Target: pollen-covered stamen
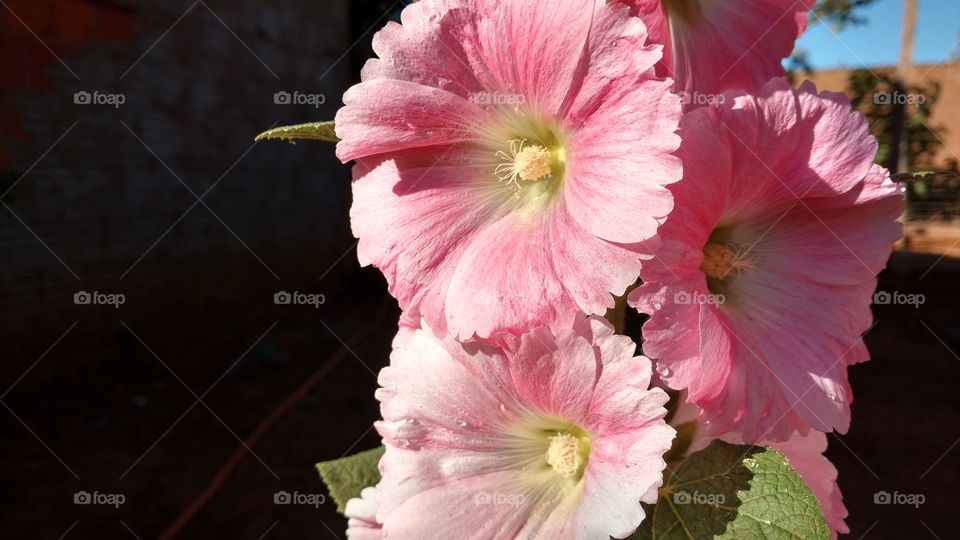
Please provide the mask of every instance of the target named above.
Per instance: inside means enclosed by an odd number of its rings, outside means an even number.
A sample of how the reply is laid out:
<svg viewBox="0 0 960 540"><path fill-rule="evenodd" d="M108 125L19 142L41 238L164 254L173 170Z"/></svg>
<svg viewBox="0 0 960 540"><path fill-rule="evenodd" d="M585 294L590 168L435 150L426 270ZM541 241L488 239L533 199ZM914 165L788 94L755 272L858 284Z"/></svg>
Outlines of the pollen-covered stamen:
<svg viewBox="0 0 960 540"><path fill-rule="evenodd" d="M569 433L559 433L548 438L549 442L549 446L546 453L546 460L548 464L552 466L553 470L565 478L572 478L579 473L585 461L584 450L580 438Z"/></svg>
<svg viewBox="0 0 960 540"><path fill-rule="evenodd" d="M547 178L553 174L553 154L545 147L538 145L525 145L527 139L515 139L510 142L510 153L499 151L495 155L503 161L495 168L494 173L501 181L518 186L520 181L531 182Z"/></svg>
<svg viewBox="0 0 960 540"><path fill-rule="evenodd" d="M699 269L709 278L723 279L732 274L737 274L755 269L754 262L747 257L749 249L745 246L738 246L734 244L710 244L705 245L703 249L704 259Z"/></svg>

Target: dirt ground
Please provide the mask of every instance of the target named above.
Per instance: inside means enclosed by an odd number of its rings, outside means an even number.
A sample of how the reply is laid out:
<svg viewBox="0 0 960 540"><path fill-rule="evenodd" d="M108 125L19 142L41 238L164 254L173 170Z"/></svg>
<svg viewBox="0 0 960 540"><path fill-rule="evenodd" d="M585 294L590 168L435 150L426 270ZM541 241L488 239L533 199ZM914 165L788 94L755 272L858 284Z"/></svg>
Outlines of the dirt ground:
<svg viewBox="0 0 960 540"><path fill-rule="evenodd" d="M960 225L947 223L933 222L912 222L906 226L906 241L909 246L909 252L916 253L942 255L953 258L960 258ZM900 249L904 248L901 243Z"/></svg>
<svg viewBox="0 0 960 540"><path fill-rule="evenodd" d="M223 259L218 265L185 262L181 273L160 278L147 272L129 285L127 304L120 309L71 305L68 288L50 287L31 307L7 316L0 329L8 349L2 369L5 411L0 411L0 470L5 488L0 493L0 528L12 538L155 538L192 502L238 446L304 379L336 355L357 329L373 321L373 329L336 368L274 427L182 531L178 538L344 538L345 522L331 505L274 505L275 492L324 493L312 464L379 444L370 424L378 417L375 373L386 363L398 313L377 271L356 269L355 255L349 254L320 282L316 272L294 272L292 268L326 268L335 258L285 254L283 275L300 275L279 285L288 290L324 292L328 301L319 307L273 305L272 297L279 284L264 277L256 261ZM879 289L926 296L924 304L876 306L877 325L865 336L874 360L851 369L855 397L852 430L844 436L831 436L829 455L839 469L853 538L955 538L960 464L960 359L953 351L960 351L960 287L954 259L898 254L882 277ZM918 507L874 504L875 492L922 494L926 501ZM120 507L73 504L76 492L124 495Z"/></svg>

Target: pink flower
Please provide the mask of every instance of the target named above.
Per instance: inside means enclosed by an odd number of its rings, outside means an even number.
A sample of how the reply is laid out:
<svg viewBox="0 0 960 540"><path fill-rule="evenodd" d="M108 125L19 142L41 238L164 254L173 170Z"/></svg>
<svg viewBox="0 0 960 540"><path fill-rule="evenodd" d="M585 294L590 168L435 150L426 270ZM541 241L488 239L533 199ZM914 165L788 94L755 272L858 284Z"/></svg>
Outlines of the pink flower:
<svg viewBox="0 0 960 540"><path fill-rule="evenodd" d="M669 93L670 81L655 78L653 66L660 58L659 46L645 46L645 26L622 6L607 6L605 0L546 0L531 2L423 0L404 8L401 24L391 23L375 36L373 45L380 58L369 60L362 72L363 82L348 91L336 118L339 159L355 161L351 216L360 262L380 267L402 309L419 311L432 327L465 340L510 331L516 333L551 324L574 310L601 315L636 280L642 260L650 258L657 229L673 205L665 185L680 179L680 162L670 154L678 147L679 98Z"/></svg>
<svg viewBox="0 0 960 540"><path fill-rule="evenodd" d="M795 42L805 30L808 12L816 0L618 0L632 6L634 12L646 23L652 42L664 44L664 56L657 73L675 78L676 90L684 93L692 106L705 104L695 100L709 98L730 89L753 91L759 88L771 78L785 74L781 61L792 53Z"/></svg>
<svg viewBox="0 0 960 540"><path fill-rule="evenodd" d="M398 323L398 330L392 342L392 348L401 347L413 332L421 327L421 323L422 317L414 310L406 310L401 313Z"/></svg>
<svg viewBox="0 0 960 540"><path fill-rule="evenodd" d="M663 420L667 396L661 389L648 389L652 369L646 357L633 357L635 346L629 338L615 335L605 320L580 316L555 334L545 327L505 339L502 348L479 343L461 343L427 329L417 330L391 355L391 364L380 373L378 395L384 420L376 424L387 450L379 465L382 473L378 515L387 538L622 538L633 532L645 516L639 501L655 502L665 466L662 456L670 447L674 432Z"/></svg>
<svg viewBox="0 0 960 540"><path fill-rule="evenodd" d="M660 233L663 243L656 264L646 264L641 276L645 283L630 296L631 305L652 316L644 327L644 353L658 361L658 373L669 387L689 390L690 399L702 412L711 434L735 432L751 443L761 440L786 440L794 430L847 431L851 396L846 366L869 358L860 336L871 324L870 304L876 275L884 266L894 241L903 235L897 219L904 207L900 192L883 168L872 164L877 146L864 117L852 113L845 95L825 92L818 96L811 82L794 91L779 78L766 84L756 97L730 93L721 107L696 109L686 116L681 128L684 180L672 187L677 206Z"/></svg>
<svg viewBox="0 0 960 540"><path fill-rule="evenodd" d="M378 493L378 487L367 487L362 490L361 497L351 499L347 502L344 513L348 519L347 538L351 540L381 540L381 525L376 518L378 506L376 500Z"/></svg>
<svg viewBox="0 0 960 540"><path fill-rule="evenodd" d="M840 533L848 533L849 529L843 519L849 514L843 502L842 494L836 481L838 472L834 465L823 455L827 447L827 437L823 432L811 430L807 435L793 434L790 439L781 442L759 441L756 446L769 446L781 452L787 459L795 471L808 486L819 503L827 525L835 540ZM696 429L687 451L687 455L694 453L708 446L712 440L719 439L732 444L743 444L743 439L734 433L723 434L713 438L702 429ZM679 407L670 424L678 428L687 422L699 422L699 412L696 407L686 402L682 393Z"/></svg>

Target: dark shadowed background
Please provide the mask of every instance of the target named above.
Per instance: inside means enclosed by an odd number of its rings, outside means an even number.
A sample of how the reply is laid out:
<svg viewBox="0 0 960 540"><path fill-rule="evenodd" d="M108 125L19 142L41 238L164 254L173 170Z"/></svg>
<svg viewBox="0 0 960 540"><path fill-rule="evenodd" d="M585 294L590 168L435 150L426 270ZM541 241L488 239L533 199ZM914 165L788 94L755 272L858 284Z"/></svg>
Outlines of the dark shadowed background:
<svg viewBox="0 0 960 540"><path fill-rule="evenodd" d="M7 538L153 538L177 531L177 538L344 538L345 523L329 501L318 506L275 503L277 493L325 494L312 464L379 445L371 424L377 418L376 373L386 363L399 312L377 270L359 268L349 225L349 173L325 143L253 143L254 135L272 126L331 118L369 55L371 33L397 14L402 3L352 0L268 1L3 0L0 4L0 294L0 486L0 536ZM877 323L865 336L875 360L851 369L856 398L851 433L832 437L829 455L839 469L854 538L955 537L960 433L960 344L958 259L941 256L957 246L950 238L923 254L897 253L894 266L881 277L881 290L925 294L924 304L876 306ZM921 507L874 504L876 491L924 494ZM324 296L316 306L275 304L280 292ZM123 504L81 504L84 496Z"/></svg>

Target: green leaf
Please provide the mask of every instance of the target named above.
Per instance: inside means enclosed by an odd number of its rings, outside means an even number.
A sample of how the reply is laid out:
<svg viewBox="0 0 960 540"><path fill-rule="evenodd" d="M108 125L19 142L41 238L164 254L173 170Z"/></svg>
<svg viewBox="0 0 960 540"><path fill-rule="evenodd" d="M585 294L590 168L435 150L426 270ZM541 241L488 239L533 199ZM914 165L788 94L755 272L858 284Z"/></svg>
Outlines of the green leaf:
<svg viewBox="0 0 960 540"><path fill-rule="evenodd" d="M291 141L297 139L310 139L336 143L340 141L335 132L335 125L334 121L322 121L274 128L266 131L256 136L255 141L259 141L269 139L278 139Z"/></svg>
<svg viewBox="0 0 960 540"><path fill-rule="evenodd" d="M347 501L352 498L359 497L362 490L367 487L376 485L380 480L380 473L378 467L379 461L385 450L383 446L336 460L317 463L316 467L330 494L336 503L339 512L343 513Z"/></svg>
<svg viewBox="0 0 960 540"><path fill-rule="evenodd" d="M734 445L715 440L709 447L690 456L678 465L668 468L657 506L647 508L647 516L632 539L660 540L716 538L731 539L829 539L830 535L815 497L781 453L772 449Z"/></svg>

